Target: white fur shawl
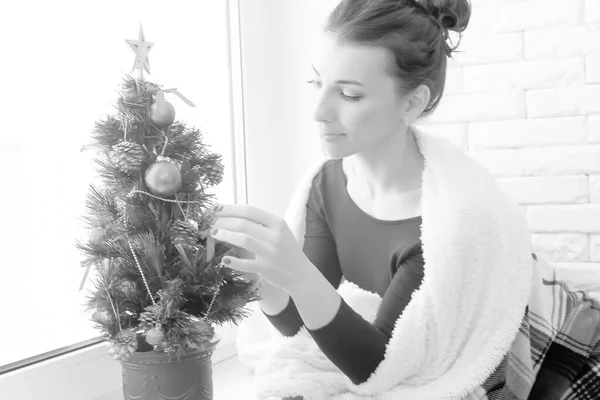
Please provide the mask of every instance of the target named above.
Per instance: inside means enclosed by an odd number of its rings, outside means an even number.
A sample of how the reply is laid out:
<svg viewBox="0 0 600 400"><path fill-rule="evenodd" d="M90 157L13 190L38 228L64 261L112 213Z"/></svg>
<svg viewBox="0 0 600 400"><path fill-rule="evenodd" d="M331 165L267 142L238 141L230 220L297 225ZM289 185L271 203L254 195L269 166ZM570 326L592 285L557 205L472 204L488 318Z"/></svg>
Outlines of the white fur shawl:
<svg viewBox="0 0 600 400"><path fill-rule="evenodd" d="M444 139L416 130L417 143L425 159L422 187L422 241L425 264L423 282L397 321L386 350L385 358L367 381L359 385L352 384L320 351L304 328L293 338L281 337L257 308L252 317L242 323L237 344L240 361L255 368L259 398L303 395L305 399L428 399L473 398L481 385L498 366L513 344L528 304L532 281L532 251L527 223L517 205L507 198L491 175L471 157ZM285 218L300 244L304 241L306 204L312 178L320 168L320 163L299 186L294 195ZM369 321L373 320L380 301L379 297L345 281L338 291L353 308Z"/></svg>

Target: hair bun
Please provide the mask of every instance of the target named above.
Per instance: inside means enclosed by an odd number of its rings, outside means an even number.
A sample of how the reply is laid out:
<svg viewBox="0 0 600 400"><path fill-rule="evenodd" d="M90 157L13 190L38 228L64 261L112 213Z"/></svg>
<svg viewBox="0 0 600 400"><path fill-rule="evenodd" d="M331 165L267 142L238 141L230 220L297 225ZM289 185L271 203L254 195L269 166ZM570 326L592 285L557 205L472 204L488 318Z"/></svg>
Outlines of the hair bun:
<svg viewBox="0 0 600 400"><path fill-rule="evenodd" d="M468 25L471 13L471 5L469 0L421 0L421 3L429 10L433 17L437 19L441 26L448 30L452 30L460 33L464 31Z"/></svg>

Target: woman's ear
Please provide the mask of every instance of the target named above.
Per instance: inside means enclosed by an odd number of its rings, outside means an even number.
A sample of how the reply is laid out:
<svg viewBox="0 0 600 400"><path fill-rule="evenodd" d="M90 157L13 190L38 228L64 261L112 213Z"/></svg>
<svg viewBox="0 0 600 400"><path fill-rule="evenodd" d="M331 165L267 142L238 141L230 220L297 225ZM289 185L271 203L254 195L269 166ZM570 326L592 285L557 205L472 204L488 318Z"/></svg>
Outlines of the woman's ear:
<svg viewBox="0 0 600 400"><path fill-rule="evenodd" d="M422 84L409 93L408 100L408 105L406 110L406 114L410 119L411 122L414 122L421 114L425 109L429 103L431 95L430 90L428 86Z"/></svg>

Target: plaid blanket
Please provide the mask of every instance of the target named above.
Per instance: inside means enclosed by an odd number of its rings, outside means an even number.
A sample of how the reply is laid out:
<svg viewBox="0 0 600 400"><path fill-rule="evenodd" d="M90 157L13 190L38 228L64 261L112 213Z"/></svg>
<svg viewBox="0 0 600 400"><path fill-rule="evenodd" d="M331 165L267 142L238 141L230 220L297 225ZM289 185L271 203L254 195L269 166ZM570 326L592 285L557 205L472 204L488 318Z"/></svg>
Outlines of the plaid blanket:
<svg viewBox="0 0 600 400"><path fill-rule="evenodd" d="M572 291L562 282L556 279L556 274L548 264L534 257L537 265L532 295L520 328L509 353L503 359L500 365L490 376L478 391L481 395L475 398L495 400L600 400L600 303L583 291Z"/></svg>

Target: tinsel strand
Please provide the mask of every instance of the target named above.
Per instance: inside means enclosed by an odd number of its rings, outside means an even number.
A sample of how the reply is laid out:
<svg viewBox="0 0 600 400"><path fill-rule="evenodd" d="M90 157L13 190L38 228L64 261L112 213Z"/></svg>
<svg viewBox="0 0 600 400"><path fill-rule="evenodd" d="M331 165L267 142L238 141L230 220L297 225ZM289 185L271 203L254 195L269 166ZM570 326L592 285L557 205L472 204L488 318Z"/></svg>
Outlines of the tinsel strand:
<svg viewBox="0 0 600 400"><path fill-rule="evenodd" d="M135 189L136 190L132 190L129 194L129 196L131 196L136 193L139 193L144 194L153 198L167 202L175 203L194 204L202 204L202 202L200 201L187 201L179 200L175 199L175 200L171 199L167 199L159 197L147 192Z"/></svg>
<svg viewBox="0 0 600 400"><path fill-rule="evenodd" d="M132 253L136 263L137 267L140 272L143 282L146 288L151 300L154 306L155 305L156 305L151 292L148 284L142 269L136 254L131 243L131 241L128 241L129 247Z"/></svg>
<svg viewBox="0 0 600 400"><path fill-rule="evenodd" d="M215 292L207 310L205 314L202 318L203 322L207 318L211 311L215 301L220 291L220 289L223 283L223 279L219 284L216 291Z"/></svg>

